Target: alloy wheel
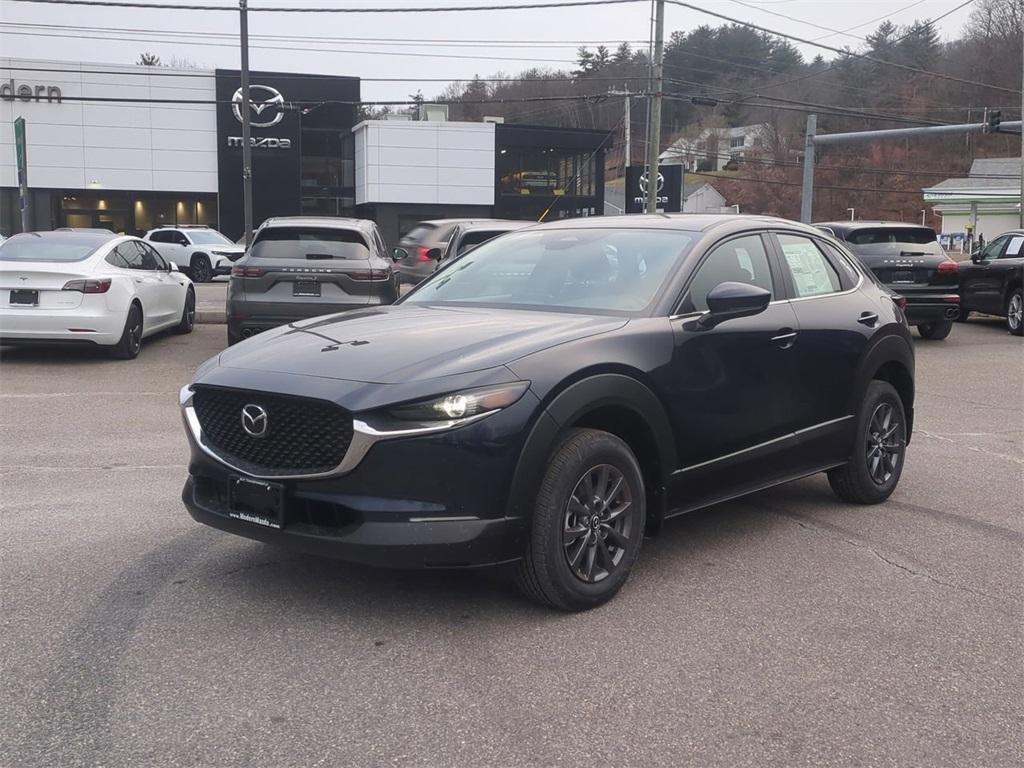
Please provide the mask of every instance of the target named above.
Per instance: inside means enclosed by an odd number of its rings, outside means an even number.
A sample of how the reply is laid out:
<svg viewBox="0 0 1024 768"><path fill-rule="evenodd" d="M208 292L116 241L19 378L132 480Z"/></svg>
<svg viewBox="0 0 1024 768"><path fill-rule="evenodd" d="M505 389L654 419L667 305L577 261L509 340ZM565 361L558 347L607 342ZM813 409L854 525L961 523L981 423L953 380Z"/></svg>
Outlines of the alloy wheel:
<svg viewBox="0 0 1024 768"><path fill-rule="evenodd" d="M1021 293L1015 293L1011 298L1008 306L1007 319L1011 330L1015 331L1021 328L1021 325L1024 320L1024 298Z"/></svg>
<svg viewBox="0 0 1024 768"><path fill-rule="evenodd" d="M563 549L570 569L577 578L587 583L596 583L608 577L621 564L633 533L633 515L628 513L633 503L630 487L623 473L612 465L604 464L587 469L578 481L565 507L563 518Z"/></svg>
<svg viewBox="0 0 1024 768"><path fill-rule="evenodd" d="M903 433L896 409L891 402L882 402L877 405L869 421L866 439L866 458L869 475L876 484L883 485L889 481L898 468L903 452Z"/></svg>
<svg viewBox="0 0 1024 768"><path fill-rule="evenodd" d="M131 316L132 323L128 331L129 337L129 348L134 355L141 349L142 329L142 319L140 313L136 312Z"/></svg>

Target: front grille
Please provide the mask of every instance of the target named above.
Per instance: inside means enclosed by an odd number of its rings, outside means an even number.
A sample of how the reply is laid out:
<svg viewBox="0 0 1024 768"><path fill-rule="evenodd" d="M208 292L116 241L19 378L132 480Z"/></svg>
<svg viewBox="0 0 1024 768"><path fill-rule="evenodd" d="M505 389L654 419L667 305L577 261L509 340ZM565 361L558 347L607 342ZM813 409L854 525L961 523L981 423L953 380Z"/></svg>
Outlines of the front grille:
<svg viewBox="0 0 1024 768"><path fill-rule="evenodd" d="M341 463L352 439L353 432L351 415L339 406L324 400L199 385L194 388L193 405L207 445L227 462L248 473L269 476L317 474L332 470ZM266 413L266 435L252 438L243 428L242 408L251 404L261 407Z"/></svg>

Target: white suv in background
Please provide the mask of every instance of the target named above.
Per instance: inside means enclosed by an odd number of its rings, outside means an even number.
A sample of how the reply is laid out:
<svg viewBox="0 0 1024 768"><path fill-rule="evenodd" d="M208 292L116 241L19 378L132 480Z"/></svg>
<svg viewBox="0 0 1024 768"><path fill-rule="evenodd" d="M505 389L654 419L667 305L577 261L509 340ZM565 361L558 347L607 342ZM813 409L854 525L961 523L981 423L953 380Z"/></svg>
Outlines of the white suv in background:
<svg viewBox="0 0 1024 768"><path fill-rule="evenodd" d="M164 226L147 232L144 239L153 244L166 261L172 261L185 270L194 282L207 282L217 275L230 275L232 263L241 257L245 251L244 245L237 245L219 232L207 226L179 225L181 226Z"/></svg>

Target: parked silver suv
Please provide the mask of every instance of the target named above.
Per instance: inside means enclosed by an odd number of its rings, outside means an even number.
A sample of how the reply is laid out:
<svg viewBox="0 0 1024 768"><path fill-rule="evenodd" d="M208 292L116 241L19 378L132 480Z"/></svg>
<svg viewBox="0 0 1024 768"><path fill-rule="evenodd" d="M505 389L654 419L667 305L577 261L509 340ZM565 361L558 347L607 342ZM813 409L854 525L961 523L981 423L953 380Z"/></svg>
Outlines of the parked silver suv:
<svg viewBox="0 0 1024 768"><path fill-rule="evenodd" d="M233 266L227 295L228 343L233 344L267 329L306 318L376 305L392 304L399 296L399 279L376 224L370 220L321 217L270 218L257 230L251 249Z"/></svg>

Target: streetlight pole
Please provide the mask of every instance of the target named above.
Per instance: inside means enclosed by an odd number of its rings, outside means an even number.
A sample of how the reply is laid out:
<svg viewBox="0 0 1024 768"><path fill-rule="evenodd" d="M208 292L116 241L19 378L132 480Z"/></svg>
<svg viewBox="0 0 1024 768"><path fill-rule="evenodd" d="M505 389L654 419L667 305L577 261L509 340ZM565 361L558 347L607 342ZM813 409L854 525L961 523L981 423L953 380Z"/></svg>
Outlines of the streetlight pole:
<svg viewBox="0 0 1024 768"><path fill-rule="evenodd" d="M665 13L664 0L656 1L653 85L648 143L647 172L647 213L652 214L657 213L658 182L658 163L660 151L663 78L664 17Z"/></svg>
<svg viewBox="0 0 1024 768"><path fill-rule="evenodd" d="M249 81L249 68L247 0L239 0L240 24L241 70L240 70L242 101L240 107L242 127L242 164L244 224L244 241L247 249L251 245L253 226L252 152L250 119L251 107Z"/></svg>
<svg viewBox="0 0 1024 768"><path fill-rule="evenodd" d="M631 97L632 93L627 87L622 90L616 90L612 89L608 91L609 95L625 97L624 106L624 140L625 144L623 170L623 176L625 177L632 159L631 154Z"/></svg>

